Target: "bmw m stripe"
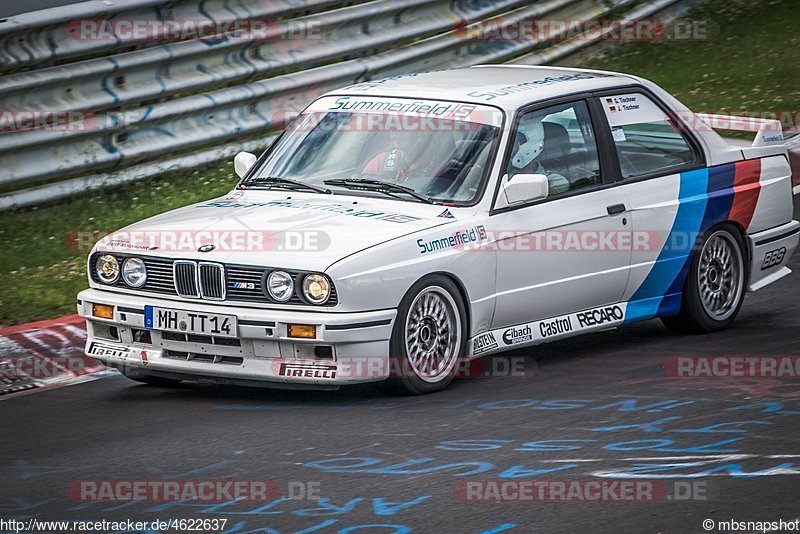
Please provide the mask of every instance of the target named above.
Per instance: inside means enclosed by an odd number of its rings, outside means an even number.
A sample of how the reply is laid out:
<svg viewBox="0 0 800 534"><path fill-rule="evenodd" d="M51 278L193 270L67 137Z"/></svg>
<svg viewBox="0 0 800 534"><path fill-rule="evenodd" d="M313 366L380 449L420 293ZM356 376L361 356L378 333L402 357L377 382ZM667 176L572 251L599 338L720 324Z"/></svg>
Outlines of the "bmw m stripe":
<svg viewBox="0 0 800 534"><path fill-rule="evenodd" d="M629 303L625 323L660 316L674 315L680 312L682 291L690 269L694 246L708 229L724 221L733 221L739 224L746 230L751 222L758 201L760 190L761 160L748 160L687 172L680 174L678 209L664 246L645 280L633 295Z"/></svg>
<svg viewBox="0 0 800 534"><path fill-rule="evenodd" d="M633 295L628 306L627 322L655 317L659 312L659 307L678 277L683 273L694 242L694 238L700 230L706 209L709 178L709 169L700 169L680 174L679 205L675 219L664 246L650 272L642 284Z"/></svg>
<svg viewBox="0 0 800 534"><path fill-rule="evenodd" d="M741 224L744 229L748 229L757 205L761 189L760 181L762 172L762 161L759 159L737 162L735 170L734 191L735 192L729 218Z"/></svg>

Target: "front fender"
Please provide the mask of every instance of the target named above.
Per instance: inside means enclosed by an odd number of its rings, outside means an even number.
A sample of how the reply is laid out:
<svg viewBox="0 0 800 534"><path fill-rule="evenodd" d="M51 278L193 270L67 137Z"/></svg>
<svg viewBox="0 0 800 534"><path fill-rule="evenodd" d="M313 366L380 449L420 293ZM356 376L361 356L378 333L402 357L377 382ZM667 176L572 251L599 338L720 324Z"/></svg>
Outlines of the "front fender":
<svg viewBox="0 0 800 534"><path fill-rule="evenodd" d="M496 263L496 250L490 246L483 220L421 231L368 249L336 262L326 272L333 278L339 297L339 306L342 311L359 311L396 308L411 286L427 274L442 273L451 277L465 290L471 323L470 334L489 327L494 311L494 302Z"/></svg>

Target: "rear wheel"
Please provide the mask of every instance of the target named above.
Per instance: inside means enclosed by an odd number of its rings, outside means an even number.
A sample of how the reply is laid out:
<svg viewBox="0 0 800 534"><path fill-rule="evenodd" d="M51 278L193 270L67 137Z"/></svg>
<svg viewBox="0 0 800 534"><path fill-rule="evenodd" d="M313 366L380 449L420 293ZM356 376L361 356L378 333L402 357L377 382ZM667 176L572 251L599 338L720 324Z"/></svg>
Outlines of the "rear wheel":
<svg viewBox="0 0 800 534"><path fill-rule="evenodd" d="M452 380L464 351L466 340L464 324L466 315L464 303L456 286L449 278L441 275L434 275L417 282L401 301L390 344L391 376L384 384L390 392L415 395L430 393L444 389Z"/></svg>
<svg viewBox="0 0 800 534"><path fill-rule="evenodd" d="M744 242L739 232L726 225L712 229L705 238L700 252L694 256L689 274L683 290L681 311L678 316L662 318L662 322L671 330L680 333L706 333L719 331L728 327L733 322L739 311L743 302L747 272L744 256L745 248Z"/></svg>

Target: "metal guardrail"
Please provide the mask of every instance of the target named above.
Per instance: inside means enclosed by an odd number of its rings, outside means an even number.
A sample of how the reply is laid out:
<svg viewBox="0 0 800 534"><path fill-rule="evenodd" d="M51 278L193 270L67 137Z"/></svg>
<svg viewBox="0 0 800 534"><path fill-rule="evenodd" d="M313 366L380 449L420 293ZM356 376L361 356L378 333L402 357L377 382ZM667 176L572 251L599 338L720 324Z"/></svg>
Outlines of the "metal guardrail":
<svg viewBox="0 0 800 534"><path fill-rule="evenodd" d="M0 188L10 191L0 196L0 210L39 204L95 188L131 181L170 170L193 167L228 157L240 149L258 150L266 146L274 132L318 94L346 84L407 72L497 62L539 64L555 61L593 42L590 38L563 39L563 35L549 35L547 40L481 38L482 32L514 27L532 19L582 21L619 16L621 25L682 5L688 0L540 0L405 0L342 1L324 0L205 0L126 0L115 5L109 0L88 2L8 19L0 25L0 73L0 111L29 110L46 122L45 127L19 131L0 130ZM99 39L80 39L80 21L263 21L267 29L255 39L229 34L178 42L144 41L134 44L113 33ZM82 120L72 123L66 112L75 112Z"/></svg>

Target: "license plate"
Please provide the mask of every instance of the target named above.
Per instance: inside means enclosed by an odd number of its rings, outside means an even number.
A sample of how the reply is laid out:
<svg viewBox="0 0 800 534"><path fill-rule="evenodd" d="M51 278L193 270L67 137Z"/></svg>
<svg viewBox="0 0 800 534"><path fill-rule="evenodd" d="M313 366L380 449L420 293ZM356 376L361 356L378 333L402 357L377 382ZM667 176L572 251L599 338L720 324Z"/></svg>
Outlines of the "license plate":
<svg viewBox="0 0 800 534"><path fill-rule="evenodd" d="M145 328L150 329L195 334L199 334L223 337L237 337L237 317L233 315L216 314L200 312L167 309L151 306L145 306Z"/></svg>

